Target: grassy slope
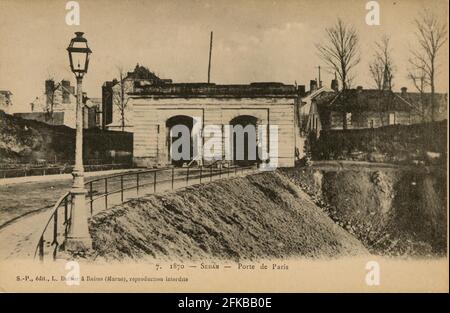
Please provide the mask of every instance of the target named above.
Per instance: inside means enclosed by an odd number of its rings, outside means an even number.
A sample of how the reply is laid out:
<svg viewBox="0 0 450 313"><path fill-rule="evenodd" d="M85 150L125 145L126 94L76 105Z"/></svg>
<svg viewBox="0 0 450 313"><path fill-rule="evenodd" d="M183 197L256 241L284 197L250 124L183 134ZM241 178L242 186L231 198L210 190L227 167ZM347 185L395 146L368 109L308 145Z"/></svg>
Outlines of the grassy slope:
<svg viewBox="0 0 450 313"><path fill-rule="evenodd" d="M195 186L169 194L151 196L132 201L97 215L91 221L91 229L96 255L112 259L153 257L167 259L198 259L213 258L238 260L294 256L315 257L323 256L332 257L367 253L362 244L351 235L336 224L323 212L297 187L276 173L263 173L252 176L221 181L199 186Z"/></svg>

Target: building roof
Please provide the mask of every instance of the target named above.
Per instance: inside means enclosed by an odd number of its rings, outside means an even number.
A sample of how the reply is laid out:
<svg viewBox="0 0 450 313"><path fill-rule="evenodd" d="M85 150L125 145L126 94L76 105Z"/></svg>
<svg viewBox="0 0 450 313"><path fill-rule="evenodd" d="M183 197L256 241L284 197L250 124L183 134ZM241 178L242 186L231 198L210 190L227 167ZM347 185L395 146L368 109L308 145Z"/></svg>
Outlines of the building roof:
<svg viewBox="0 0 450 313"><path fill-rule="evenodd" d="M212 83L173 83L169 84L145 86L136 92L129 94L136 96L178 97L283 97L296 98L298 95L298 89L293 85L286 85L282 83L270 82L257 82L259 83L243 84L219 85Z"/></svg>
<svg viewBox="0 0 450 313"><path fill-rule="evenodd" d="M64 90L71 95L75 97L76 97L76 95L75 91L71 90L71 88L68 88L60 83L58 83L58 85L55 89L55 90L60 89Z"/></svg>
<svg viewBox="0 0 450 313"><path fill-rule="evenodd" d="M389 90L364 89L358 88L356 89L349 89L339 92L330 102L327 98L317 104L322 108L331 111L353 112L364 111L406 111L408 112L416 108L407 100Z"/></svg>
<svg viewBox="0 0 450 313"><path fill-rule="evenodd" d="M424 114L430 114L431 108L431 93L425 93L422 95L418 92L404 92L400 93L395 93L410 103L418 110L424 110L427 112ZM447 118L448 97L448 93L435 93L435 101L437 108L436 112L440 115L439 118L442 119Z"/></svg>
<svg viewBox="0 0 450 313"><path fill-rule="evenodd" d="M423 93L423 98L419 92L408 92L402 93L398 92L400 93L395 93L400 96L406 100L413 103L426 102L424 103L428 104L431 102L431 93ZM448 94L446 93L435 93L435 99L438 104L443 106L447 104Z"/></svg>
<svg viewBox="0 0 450 313"><path fill-rule="evenodd" d="M151 85L160 85L173 83L171 79L162 79L155 74L146 67L137 64L133 71L127 73L122 79L122 81L129 80L134 81L134 88L142 88ZM105 81L101 87L107 88L111 88L115 86L119 83L118 79L114 78L113 80L109 81Z"/></svg>
<svg viewBox="0 0 450 313"><path fill-rule="evenodd" d="M339 93L335 91L325 91L315 95L312 100L313 100L313 102L320 106L322 105L326 105L328 104L336 98Z"/></svg>
<svg viewBox="0 0 450 313"><path fill-rule="evenodd" d="M305 96L302 99L303 102L307 102L306 101L315 99L323 93L331 93L335 94L336 92L332 89L326 86L322 86L314 91L309 93Z"/></svg>
<svg viewBox="0 0 450 313"><path fill-rule="evenodd" d="M96 107L100 108L101 107L102 99L100 98L87 98L86 104L85 105L91 108L92 107Z"/></svg>
<svg viewBox="0 0 450 313"><path fill-rule="evenodd" d="M8 96L13 95L12 92L11 92L8 90L0 90L0 94L7 95Z"/></svg>
<svg viewBox="0 0 450 313"><path fill-rule="evenodd" d="M154 82L163 81L159 77L147 68L138 64L137 64L135 68L132 72L128 72L125 78L134 79L138 79L149 80L156 81Z"/></svg>

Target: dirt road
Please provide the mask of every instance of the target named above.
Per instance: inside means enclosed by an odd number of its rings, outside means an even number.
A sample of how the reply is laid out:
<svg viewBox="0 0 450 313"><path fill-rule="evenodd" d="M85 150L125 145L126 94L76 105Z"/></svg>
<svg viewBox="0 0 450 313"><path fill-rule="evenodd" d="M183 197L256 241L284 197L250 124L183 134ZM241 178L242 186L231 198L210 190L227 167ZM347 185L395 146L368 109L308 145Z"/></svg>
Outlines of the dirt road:
<svg viewBox="0 0 450 313"><path fill-rule="evenodd" d="M26 178L4 179L0 179L0 230L10 222L32 212L44 211L54 205L54 204L61 195L70 190L72 182L71 175L65 174L61 175L55 175L31 177ZM126 172L130 172L130 170L115 170L111 171L102 171L85 173L86 181L96 178L104 177L110 175Z"/></svg>
<svg viewBox="0 0 450 313"><path fill-rule="evenodd" d="M22 178L2 180L0 187L0 259L6 259L11 257L20 258L29 258L33 256L34 252L34 247L38 240L43 227L49 218L51 213L51 209L54 204L61 195L70 190L72 180L70 175L53 175L49 176L28 177L29 183ZM108 176L114 174L125 172L124 170L116 170L112 171L106 171L86 173L86 180Z"/></svg>

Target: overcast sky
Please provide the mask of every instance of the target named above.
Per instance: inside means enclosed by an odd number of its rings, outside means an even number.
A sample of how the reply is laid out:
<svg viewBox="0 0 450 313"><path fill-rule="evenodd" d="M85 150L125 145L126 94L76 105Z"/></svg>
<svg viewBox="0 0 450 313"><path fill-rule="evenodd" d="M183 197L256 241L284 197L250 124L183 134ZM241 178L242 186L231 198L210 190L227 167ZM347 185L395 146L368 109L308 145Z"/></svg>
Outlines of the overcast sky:
<svg viewBox="0 0 450 313"><path fill-rule="evenodd" d="M359 32L362 60L356 72L355 84L369 88L374 86L368 74L368 63L372 58L374 42L384 34L391 35L397 71L394 80L395 89L405 86L412 90L412 85L406 80L409 50L414 44L412 20L426 7L438 12L446 19L448 2L444 0L409 0L379 1L381 9L381 26L369 26L365 24L366 0L348 0L330 1L326 0L238 1L189 1L113 0L79 1L81 9L81 26L68 26L65 22L65 0L0 0L0 90L11 90L16 112L29 110L29 103L37 96L41 96L44 89L44 80L50 77L60 80L64 78L74 82L73 74L69 70L66 48L75 31L84 31L93 51L89 71L84 80L84 90L92 97L101 97L101 83L118 76L118 67L129 71L138 63L148 67L162 78L169 78L176 82L206 82L207 74L210 30L214 31L212 67L212 82L219 84L246 83L257 81L277 81L289 84L309 84L309 80L317 77L317 65L326 66L316 54L315 43L323 41L325 28L335 23L338 16L355 26ZM448 46L446 43L440 60L442 65L437 81L437 90L447 93L448 77ZM324 71L321 76L324 84L329 85L333 75Z"/></svg>

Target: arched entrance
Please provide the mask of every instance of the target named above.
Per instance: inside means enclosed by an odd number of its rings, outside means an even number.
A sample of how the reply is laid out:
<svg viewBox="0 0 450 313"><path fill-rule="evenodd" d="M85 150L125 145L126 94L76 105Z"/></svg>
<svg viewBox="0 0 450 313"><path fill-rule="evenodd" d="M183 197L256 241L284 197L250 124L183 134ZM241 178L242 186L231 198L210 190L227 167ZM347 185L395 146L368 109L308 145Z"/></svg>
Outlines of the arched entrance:
<svg viewBox="0 0 450 313"><path fill-rule="evenodd" d="M177 115L170 118L166 121L167 145L168 149L169 163L176 166L181 166L185 163L189 163L192 159L193 153L193 148L192 131L194 122L192 117L184 115ZM181 139L183 136L183 140Z"/></svg>
<svg viewBox="0 0 450 313"><path fill-rule="evenodd" d="M258 138L257 129L257 118L253 116L249 115L241 115L234 118L229 122L232 127L232 150L233 164L243 166L250 165L259 162L258 155L258 147L257 142Z"/></svg>

